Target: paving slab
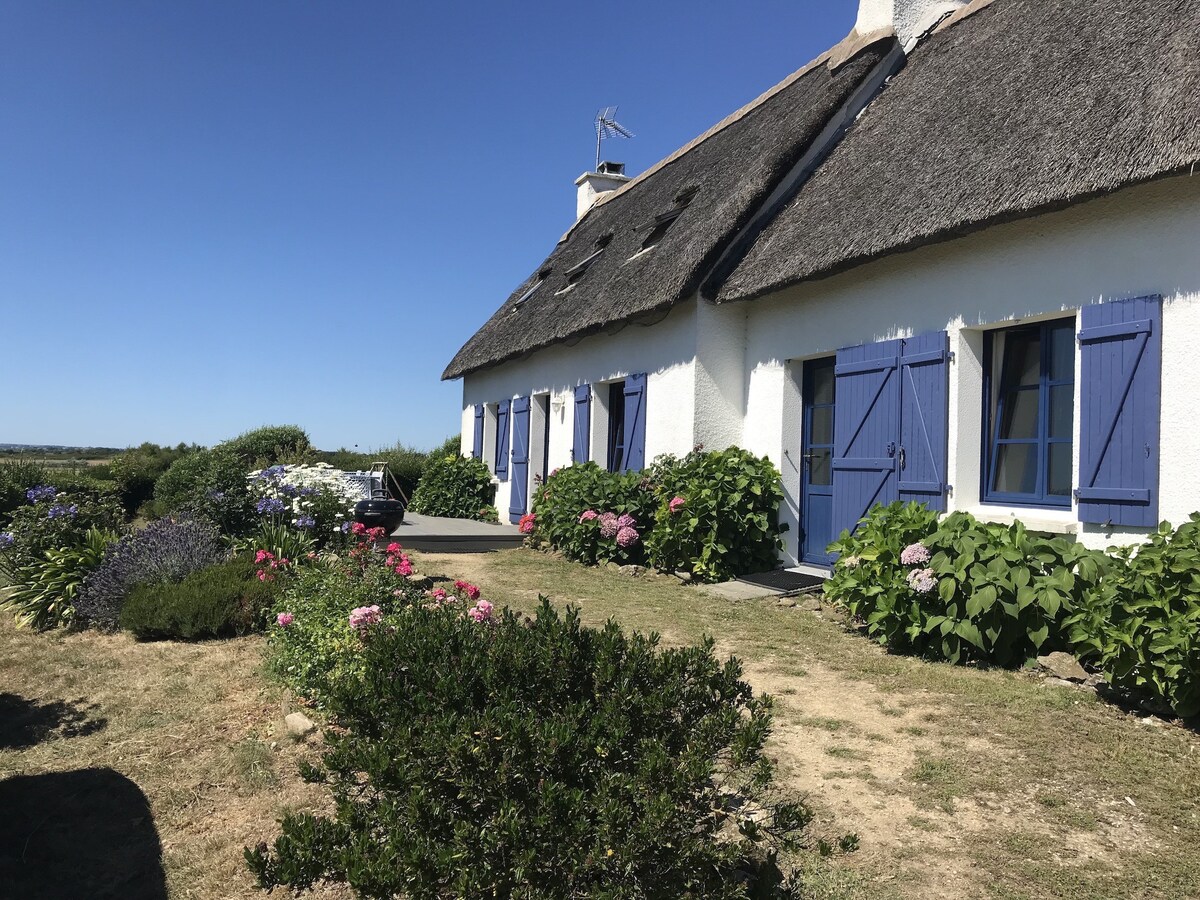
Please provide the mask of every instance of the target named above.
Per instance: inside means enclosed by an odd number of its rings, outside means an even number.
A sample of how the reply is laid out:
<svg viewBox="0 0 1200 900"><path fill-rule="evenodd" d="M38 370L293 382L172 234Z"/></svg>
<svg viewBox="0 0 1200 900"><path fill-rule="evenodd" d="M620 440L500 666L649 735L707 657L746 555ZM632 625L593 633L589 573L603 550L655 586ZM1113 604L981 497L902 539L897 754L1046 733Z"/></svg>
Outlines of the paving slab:
<svg viewBox="0 0 1200 900"><path fill-rule="evenodd" d="M524 538L516 525L487 523L464 519L429 516L408 512L404 522L391 535L406 549L434 552L484 552L493 550L510 549L522 546Z"/></svg>

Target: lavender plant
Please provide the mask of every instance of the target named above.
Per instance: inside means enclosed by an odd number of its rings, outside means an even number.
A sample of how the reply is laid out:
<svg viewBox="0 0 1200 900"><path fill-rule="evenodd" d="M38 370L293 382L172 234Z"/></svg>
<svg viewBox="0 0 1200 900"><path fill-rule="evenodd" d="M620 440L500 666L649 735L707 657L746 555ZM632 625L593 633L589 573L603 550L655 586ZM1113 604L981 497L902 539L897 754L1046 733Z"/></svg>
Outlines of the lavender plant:
<svg viewBox="0 0 1200 900"><path fill-rule="evenodd" d="M229 559L229 552L217 527L204 519L181 515L162 519L126 537L108 549L99 567L87 578L76 600L77 619L82 623L104 628L116 628L122 606L135 587L147 584L178 583L192 573Z"/></svg>

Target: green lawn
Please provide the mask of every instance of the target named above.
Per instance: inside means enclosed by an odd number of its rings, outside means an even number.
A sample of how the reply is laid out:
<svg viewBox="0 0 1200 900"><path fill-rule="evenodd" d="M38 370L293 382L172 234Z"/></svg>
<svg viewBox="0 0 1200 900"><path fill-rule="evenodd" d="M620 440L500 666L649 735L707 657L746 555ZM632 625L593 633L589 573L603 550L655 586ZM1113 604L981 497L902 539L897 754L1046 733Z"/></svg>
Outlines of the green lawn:
<svg viewBox="0 0 1200 900"><path fill-rule="evenodd" d="M661 632L667 642L691 642L712 634L720 650L744 659L751 683L777 698L777 728L772 742L786 783L819 811L814 831L825 838L856 831L862 840L859 853L827 862L805 858L822 897L1113 898L1200 898L1200 735L1128 714L1082 691L1045 686L1032 674L958 668L889 655L840 623L837 616L780 607L775 600L728 601L665 577L629 578L613 571L583 568L546 554L522 550L482 555L415 554L421 572L473 579L493 601L531 610L539 593L580 606L585 620L596 625L613 616L627 628Z"/></svg>

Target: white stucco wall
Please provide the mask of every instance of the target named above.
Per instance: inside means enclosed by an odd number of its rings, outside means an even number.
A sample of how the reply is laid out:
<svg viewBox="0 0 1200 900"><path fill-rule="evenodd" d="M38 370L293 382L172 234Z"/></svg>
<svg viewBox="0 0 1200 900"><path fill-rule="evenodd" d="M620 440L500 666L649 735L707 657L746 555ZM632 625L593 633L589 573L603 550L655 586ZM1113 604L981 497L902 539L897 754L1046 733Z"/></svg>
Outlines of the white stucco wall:
<svg viewBox="0 0 1200 900"><path fill-rule="evenodd" d="M1180 177L1134 188L1063 211L997 227L947 243L879 260L837 276L746 304L744 447L770 456L783 472L786 495L783 517L793 528L785 537L787 562L797 561L796 509L799 489L800 405L798 363L849 345L946 329L955 358L950 373L950 507L1002 520L1016 516L1034 526L1074 533L1092 547L1135 541L1139 534L1102 532L1098 526L1079 526L1072 511L1009 510L979 504L982 391L982 331L985 327L1070 314L1086 304L1157 293L1164 295L1160 517L1179 523L1200 506L1200 429L1195 426L1196 364L1200 336L1200 178ZM1077 376L1076 430L1079 425Z"/></svg>
<svg viewBox="0 0 1200 900"><path fill-rule="evenodd" d="M470 454L474 404L483 403L492 408L498 400L541 394L550 394L550 441L549 464L551 469L572 463L574 388L581 384L600 385L593 399L592 458L603 464L606 448L605 384L641 372L647 373L646 408L646 461L664 453L684 454L694 446L696 303L692 301L676 307L662 321L650 326L630 325L613 334L603 334L585 338L573 346L559 346L540 351L529 357L467 375L463 385L463 452ZM510 499L510 481L498 482L496 504L506 521ZM494 443L494 416L490 431L485 429L485 459ZM530 489L540 466L531 452Z"/></svg>

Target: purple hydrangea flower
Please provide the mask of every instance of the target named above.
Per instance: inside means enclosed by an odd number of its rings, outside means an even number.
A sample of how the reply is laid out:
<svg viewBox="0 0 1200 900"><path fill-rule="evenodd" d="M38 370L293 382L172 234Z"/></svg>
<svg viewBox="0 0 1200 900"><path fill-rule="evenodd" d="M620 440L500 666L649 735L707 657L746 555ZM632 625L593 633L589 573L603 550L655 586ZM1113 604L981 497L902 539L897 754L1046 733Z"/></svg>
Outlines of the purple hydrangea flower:
<svg viewBox="0 0 1200 900"><path fill-rule="evenodd" d="M613 512L605 512L599 517L600 527L600 533L603 538L611 538L615 537L620 527L618 523L618 517Z"/></svg>
<svg viewBox="0 0 1200 900"><path fill-rule="evenodd" d="M636 529L627 526L619 529L616 534L616 542L619 547L626 548L633 546L639 542L640 536Z"/></svg>
<svg viewBox="0 0 1200 900"><path fill-rule="evenodd" d="M933 569L915 569L909 572L906 579L910 589L918 593L928 593L934 589L937 585L937 581Z"/></svg>
<svg viewBox="0 0 1200 900"><path fill-rule="evenodd" d="M631 528L635 528L637 523L635 519L630 514L623 514L617 518L618 529Z"/></svg>
<svg viewBox="0 0 1200 900"><path fill-rule="evenodd" d="M57 494L57 490L53 486L45 485L40 485L27 490L26 495L28 501L32 503L37 503L46 500L50 500L55 498Z"/></svg>
<svg viewBox="0 0 1200 900"><path fill-rule="evenodd" d="M278 514L284 512L286 506L282 500L275 498L268 497L260 500L256 505L256 509L259 514L268 515Z"/></svg>
<svg viewBox="0 0 1200 900"><path fill-rule="evenodd" d="M919 565L927 562L931 559L931 554L928 548L920 542L908 546L900 553L900 560L903 565Z"/></svg>

